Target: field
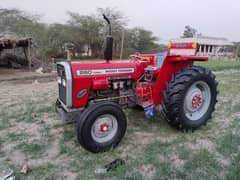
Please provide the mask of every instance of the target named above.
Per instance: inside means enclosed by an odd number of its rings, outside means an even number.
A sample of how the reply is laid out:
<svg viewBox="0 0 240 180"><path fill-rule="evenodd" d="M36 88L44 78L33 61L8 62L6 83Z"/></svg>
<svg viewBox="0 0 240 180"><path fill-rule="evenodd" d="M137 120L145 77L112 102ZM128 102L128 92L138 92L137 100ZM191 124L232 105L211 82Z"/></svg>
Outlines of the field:
<svg viewBox="0 0 240 180"><path fill-rule="evenodd" d="M201 66L202 66L215 71L230 69L240 69L240 63L239 59L238 61L230 61L222 60L218 61L214 60L210 60L207 62L197 62L194 64Z"/></svg>
<svg viewBox="0 0 240 180"><path fill-rule="evenodd" d="M64 124L56 115L54 109L55 100L57 95L57 85L55 81L45 82L0 82L0 88L0 169L9 168L13 169L15 173L16 179L82 179L158 179L224 179L235 180L240 179L240 75L240 71L236 70L216 72L219 83L219 91L218 102L213 118L209 121L207 125L193 132L184 132L178 131L170 127L166 122L160 110L154 119L146 120L143 112L139 109L126 110L128 121L128 126L127 131L123 140L117 148L108 152L99 154L93 154L86 151L77 143L75 124ZM123 158L126 162L126 164L111 172L101 176L94 173L94 171L97 167L101 167L117 158ZM23 175L19 173L24 162L28 162L30 168L28 175Z"/></svg>

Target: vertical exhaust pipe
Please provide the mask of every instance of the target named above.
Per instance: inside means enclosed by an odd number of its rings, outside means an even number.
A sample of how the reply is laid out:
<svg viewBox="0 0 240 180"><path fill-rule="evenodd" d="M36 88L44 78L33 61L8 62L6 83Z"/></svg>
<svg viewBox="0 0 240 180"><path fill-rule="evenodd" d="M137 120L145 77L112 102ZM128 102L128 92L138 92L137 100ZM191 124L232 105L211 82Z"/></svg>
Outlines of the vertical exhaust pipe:
<svg viewBox="0 0 240 180"><path fill-rule="evenodd" d="M107 37L106 38L105 45L104 54L104 58L108 63L111 59L112 60L113 43L112 31L111 27L111 23L109 19L103 14L103 18L105 19L107 23L109 28Z"/></svg>

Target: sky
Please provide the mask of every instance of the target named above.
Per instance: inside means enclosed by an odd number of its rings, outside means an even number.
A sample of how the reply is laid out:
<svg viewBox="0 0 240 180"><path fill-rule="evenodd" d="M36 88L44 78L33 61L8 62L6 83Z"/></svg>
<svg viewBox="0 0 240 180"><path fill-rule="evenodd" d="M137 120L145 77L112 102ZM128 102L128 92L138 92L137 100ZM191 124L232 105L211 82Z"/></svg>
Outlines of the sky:
<svg viewBox="0 0 240 180"><path fill-rule="evenodd" d="M186 25L189 25L195 28L204 35L220 37L224 37L232 41L240 41L240 0L61 0L0 0L0 8L17 8L28 12L29 13L38 14L42 16L42 21L49 23L58 22L63 23L68 20L67 11L77 12L80 14L85 15L94 14L97 8L104 8L109 7L122 12L128 18L128 27L142 27L153 32L155 36L159 38L161 42L166 42L172 38L176 38L181 36Z"/></svg>

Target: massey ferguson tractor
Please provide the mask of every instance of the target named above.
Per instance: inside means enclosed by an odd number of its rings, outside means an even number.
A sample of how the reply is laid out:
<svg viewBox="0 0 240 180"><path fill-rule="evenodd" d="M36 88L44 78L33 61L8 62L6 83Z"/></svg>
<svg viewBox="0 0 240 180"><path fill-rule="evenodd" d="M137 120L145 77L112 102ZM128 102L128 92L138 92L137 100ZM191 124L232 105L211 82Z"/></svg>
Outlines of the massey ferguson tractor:
<svg viewBox="0 0 240 180"><path fill-rule="evenodd" d="M130 56L129 60L124 60L120 61L112 60L112 55L113 39L111 35L111 23L105 15L104 17L109 27L109 32L105 42L104 59L106 60L101 61L61 62L57 63L59 94L56 104L56 109L61 118L68 122L77 121L77 135L79 143L87 150L95 153L106 151L117 146L123 137L125 133L127 125L127 119L122 108L130 108L136 106L141 106L147 118L153 117L157 108L162 107L164 113L169 124L178 129L189 130L194 130L205 124L210 119L215 107L217 100L217 82L213 73L209 70L205 68L193 65L195 61L208 61L208 57L195 56L198 50L197 44L193 42L185 43L170 43L168 52L163 52L152 54L137 54Z"/></svg>

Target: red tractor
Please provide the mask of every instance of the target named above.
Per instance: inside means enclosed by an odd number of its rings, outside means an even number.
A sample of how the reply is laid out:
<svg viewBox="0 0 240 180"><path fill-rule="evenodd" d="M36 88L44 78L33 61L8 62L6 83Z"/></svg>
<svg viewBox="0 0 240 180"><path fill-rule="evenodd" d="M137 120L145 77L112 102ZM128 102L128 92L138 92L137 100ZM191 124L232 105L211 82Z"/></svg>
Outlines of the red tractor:
<svg viewBox="0 0 240 180"><path fill-rule="evenodd" d="M106 40L106 45L104 53L105 61L58 62L57 66L59 91L59 96L56 103L56 109L62 119L68 122L77 121L77 135L79 143L86 149L94 153L106 151L112 147L116 147L124 136L127 125L127 119L122 108L127 107L141 106L143 108L147 118L151 118L154 114L156 108L161 107L166 115L168 123L172 126L179 129L196 129L207 122L215 108L217 100L217 82L214 75L210 70L197 66L193 65L194 61L208 61L207 57L196 56L197 48L197 43L186 43L170 44L168 52L152 54L140 54L132 55L130 60L118 61L112 61L112 51L113 39L111 35L111 24L108 18L104 17L109 26L109 34Z"/></svg>

